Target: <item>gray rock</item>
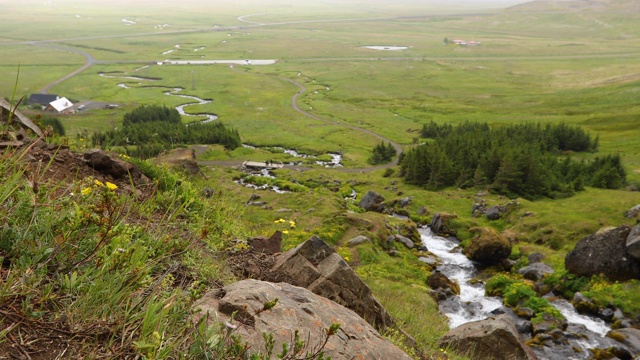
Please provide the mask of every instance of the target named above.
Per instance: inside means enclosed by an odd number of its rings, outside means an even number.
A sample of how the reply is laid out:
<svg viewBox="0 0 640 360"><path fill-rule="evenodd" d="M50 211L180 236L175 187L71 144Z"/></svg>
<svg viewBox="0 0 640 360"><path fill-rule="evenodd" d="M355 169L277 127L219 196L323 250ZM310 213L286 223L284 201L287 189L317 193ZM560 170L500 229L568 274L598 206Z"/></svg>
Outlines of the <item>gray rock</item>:
<svg viewBox="0 0 640 360"><path fill-rule="evenodd" d="M385 209L383 203L385 199L381 195L376 193L372 191L368 191L363 197L358 204L358 206L368 211L381 212Z"/></svg>
<svg viewBox="0 0 640 360"><path fill-rule="evenodd" d="M260 199L261 197L261 196L255 193L253 193L247 201L247 203L255 201Z"/></svg>
<svg viewBox="0 0 640 360"><path fill-rule="evenodd" d="M600 308L598 312L598 317L606 322L611 322L613 318L615 313L614 310L607 308Z"/></svg>
<svg viewBox="0 0 640 360"><path fill-rule="evenodd" d="M348 246L355 246L366 243L370 243L371 241L369 238L363 235L360 235L356 237L351 239L347 241Z"/></svg>
<svg viewBox="0 0 640 360"><path fill-rule="evenodd" d="M537 281L543 278L545 275L554 273L554 270L548 265L541 262L537 262L522 268L518 272L526 279L534 281Z"/></svg>
<svg viewBox="0 0 640 360"><path fill-rule="evenodd" d="M640 204L639 204L635 206L634 206L627 211L625 212L624 216L627 218L631 218L640 217Z"/></svg>
<svg viewBox="0 0 640 360"><path fill-rule="evenodd" d="M456 282L451 280L446 276L438 271L436 271L429 275L427 279L427 284L430 288L435 290L439 289L450 290L451 294L460 295L460 286Z"/></svg>
<svg viewBox="0 0 640 360"><path fill-rule="evenodd" d="M250 201L245 203L245 206L252 206L261 207L267 205L267 202L263 201Z"/></svg>
<svg viewBox="0 0 640 360"><path fill-rule="evenodd" d="M267 280L282 281L306 288L314 293L344 305L355 312L377 329L382 330L394 325L392 318L374 297L370 289L357 275L351 267L327 244L315 235L295 248L280 255L269 273L275 278Z"/></svg>
<svg viewBox="0 0 640 360"><path fill-rule="evenodd" d="M427 215L429 212L425 206L421 206L418 211L418 215L422 216L423 215Z"/></svg>
<svg viewBox="0 0 640 360"><path fill-rule="evenodd" d="M285 283L272 283L255 280L244 280L225 287L220 291L209 292L198 302L197 307L200 311L199 316L210 314L207 320L211 326L218 321L229 324L233 334L242 336L242 341L251 344L251 352L265 352L263 333L272 334L275 341L275 349L282 349L282 343L291 344L295 330L299 331L301 339L308 341L307 349L322 345L324 338L324 331L334 323L340 323L340 328L337 333L329 338L324 350L326 356L343 360L352 359L356 354L364 359L393 359L410 360L411 358L383 337L357 314L330 300L315 294L308 290ZM268 310L264 310L265 303L278 299L277 304ZM237 317L232 321L231 316L234 311Z"/></svg>
<svg viewBox="0 0 640 360"><path fill-rule="evenodd" d="M285 208L281 208L276 211L278 213L284 213L293 212L293 210L291 209Z"/></svg>
<svg viewBox="0 0 640 360"><path fill-rule="evenodd" d="M387 242L390 243L394 242L399 242L409 249L413 249L415 245L414 244L412 240L401 235L397 234L395 235L391 235L387 238Z"/></svg>
<svg viewBox="0 0 640 360"><path fill-rule="evenodd" d="M536 262L541 262L545 257L544 255L538 252L535 252L528 255L528 260L529 264L538 263Z"/></svg>
<svg viewBox="0 0 640 360"><path fill-rule="evenodd" d="M404 208L405 207L412 203L412 198L410 197L406 197L402 199L401 199L399 203L400 206Z"/></svg>
<svg viewBox="0 0 640 360"><path fill-rule="evenodd" d="M630 232L626 240L626 246L627 252L637 260L640 260L640 224L633 227Z"/></svg>
<svg viewBox="0 0 640 360"><path fill-rule="evenodd" d="M640 329L632 328L626 328L622 329L613 330L607 333L607 337L612 338L621 343L632 353L632 355L637 357L640 353ZM614 336L617 334L619 336Z"/></svg>
<svg viewBox="0 0 640 360"><path fill-rule="evenodd" d="M493 207L489 207L485 212L486 217L490 220L498 220L501 216L500 210L499 207L495 206L491 206Z"/></svg>
<svg viewBox="0 0 640 360"><path fill-rule="evenodd" d="M442 236L447 236L452 233L449 223L451 219L458 217L448 213L440 212L434 215L430 224L430 228L434 234Z"/></svg>
<svg viewBox="0 0 640 360"><path fill-rule="evenodd" d="M450 348L457 353L465 355L472 354L474 359L515 360L532 360L537 358L529 347L524 344L516 328L508 315L500 315L483 320L467 323L457 327L450 331L439 340L438 346L442 348Z"/></svg>
<svg viewBox="0 0 640 360"><path fill-rule="evenodd" d="M640 278L640 262L627 252L626 242L631 230L629 226L621 226L617 228L603 230L584 238L577 243L575 248L565 258L565 268L570 272L579 276L590 276L602 273L612 280L616 280L621 281Z"/></svg>

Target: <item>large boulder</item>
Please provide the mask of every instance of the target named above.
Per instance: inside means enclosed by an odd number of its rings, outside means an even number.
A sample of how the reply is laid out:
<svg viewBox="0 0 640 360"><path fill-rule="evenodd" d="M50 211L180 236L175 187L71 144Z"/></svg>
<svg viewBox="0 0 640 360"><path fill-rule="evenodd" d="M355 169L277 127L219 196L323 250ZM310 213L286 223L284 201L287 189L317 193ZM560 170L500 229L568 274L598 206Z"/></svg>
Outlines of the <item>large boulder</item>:
<svg viewBox="0 0 640 360"><path fill-rule="evenodd" d="M635 258L636 260L640 260L640 224L633 227L627 237L626 242L626 248L629 254Z"/></svg>
<svg viewBox="0 0 640 360"><path fill-rule="evenodd" d="M250 352L266 352L262 333L273 334L276 352L282 349L282 343L290 344L297 330L301 340L306 342L305 352L311 351L314 347L321 346L326 336L325 330L335 323L341 324L335 335L330 336L324 348L324 354L334 359L393 359L410 360L410 357L383 337L365 321L352 311L332 301L299 287L284 283L273 283L254 280L244 280L225 287L220 291L208 292L197 304L201 317L209 313L208 322L213 325L216 321L228 324L229 329L233 334L242 336L242 341L251 344ZM277 303L267 310L266 304L277 299ZM235 320L230 318L235 311Z"/></svg>
<svg viewBox="0 0 640 360"><path fill-rule="evenodd" d="M358 204L358 206L368 211L381 212L385 209L383 203L385 199L381 195L376 193L372 191L368 191L363 197Z"/></svg>
<svg viewBox="0 0 640 360"><path fill-rule="evenodd" d="M533 360L537 358L529 347L525 345L520 337L518 332L509 315L500 315L483 320L471 322L461 325L450 331L439 340L438 346L442 348L450 348L457 353L468 356L473 359L514 360Z"/></svg>
<svg viewBox="0 0 640 360"><path fill-rule="evenodd" d="M447 236L454 233L451 228L450 223L451 219L457 218L457 215L447 213L443 212L439 212L434 215L430 224L430 227L433 233L440 236Z"/></svg>
<svg viewBox="0 0 640 360"><path fill-rule="evenodd" d="M471 241L468 247L465 249L465 253L469 259L483 263L490 264L500 263L511 254L511 245L508 240L494 229L485 227L469 229L472 232L478 233Z"/></svg>
<svg viewBox="0 0 640 360"><path fill-rule="evenodd" d="M383 330L394 325L392 318L375 298L370 289L338 254L327 244L315 235L295 248L280 255L270 272L269 280L276 281L282 281L308 289L314 293L332 300L354 311L377 329Z"/></svg>
<svg viewBox="0 0 640 360"><path fill-rule="evenodd" d="M640 262L633 257L628 251L626 245L627 239L631 231L630 226L621 226L617 228L604 229L582 239L577 243L574 249L565 257L565 268L570 272L579 276L590 276L602 273L612 280L617 280L621 281L640 278Z"/></svg>

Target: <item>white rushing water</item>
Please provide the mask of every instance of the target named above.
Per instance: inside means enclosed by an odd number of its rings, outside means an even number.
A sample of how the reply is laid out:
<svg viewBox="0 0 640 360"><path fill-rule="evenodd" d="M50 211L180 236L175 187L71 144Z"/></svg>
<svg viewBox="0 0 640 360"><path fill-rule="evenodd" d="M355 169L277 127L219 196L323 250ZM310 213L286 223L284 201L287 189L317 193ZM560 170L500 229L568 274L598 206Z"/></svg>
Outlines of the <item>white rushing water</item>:
<svg viewBox="0 0 640 360"><path fill-rule="evenodd" d="M578 324L583 325L590 331L602 337L603 337L612 329L603 320L595 317L579 314L569 302L563 299L559 299L550 302L552 306L559 310L565 317L570 324Z"/></svg>
<svg viewBox="0 0 640 360"><path fill-rule="evenodd" d="M462 253L454 250L459 244L453 240L434 235L428 227L419 229L423 245L427 247L429 251L436 255L442 260L442 265L437 269L450 279L456 281L460 286L460 296L456 296L449 300L446 306L440 307L449 319L449 326L453 328L468 322L484 319L490 315L490 312L502 306L502 299L495 297L486 297L483 283L476 282L472 284L471 281L477 274L474 264Z"/></svg>

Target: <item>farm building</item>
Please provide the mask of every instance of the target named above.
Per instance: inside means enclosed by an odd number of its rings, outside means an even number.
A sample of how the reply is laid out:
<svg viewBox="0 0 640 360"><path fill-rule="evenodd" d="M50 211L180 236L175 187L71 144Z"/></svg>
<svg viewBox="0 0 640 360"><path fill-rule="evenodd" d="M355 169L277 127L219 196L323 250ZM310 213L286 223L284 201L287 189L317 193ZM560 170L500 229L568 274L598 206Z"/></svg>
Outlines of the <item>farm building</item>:
<svg viewBox="0 0 640 360"><path fill-rule="evenodd" d="M31 94L29 98L28 103L29 105L33 105L37 104L40 105L45 106L52 102L57 100L60 99L60 96L53 94Z"/></svg>
<svg viewBox="0 0 640 360"><path fill-rule="evenodd" d="M43 110L48 111L55 112L61 114L65 114L74 113L75 111L73 104L67 99L64 97L51 102Z"/></svg>

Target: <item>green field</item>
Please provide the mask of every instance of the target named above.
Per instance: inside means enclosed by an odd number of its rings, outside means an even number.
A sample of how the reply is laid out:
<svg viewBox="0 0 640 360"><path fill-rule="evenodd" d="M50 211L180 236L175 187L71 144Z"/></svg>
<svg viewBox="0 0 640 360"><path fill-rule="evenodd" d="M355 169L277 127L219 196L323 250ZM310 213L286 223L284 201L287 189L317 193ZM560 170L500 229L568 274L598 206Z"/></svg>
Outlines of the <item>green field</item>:
<svg viewBox="0 0 640 360"><path fill-rule="evenodd" d="M120 127L123 115L140 105L159 104L174 107L191 100L162 94L170 88L182 87L180 94L213 100L210 104L186 106L187 113L215 113L223 123L238 130L244 143L260 147L279 146L313 154L341 151L345 168L365 168L379 135L407 149L420 142L419 131L425 123L486 122L493 126L526 122L578 124L599 139L599 153L572 155L584 159L606 154L621 154L630 184L640 184L640 27L637 1L610 1L591 8L578 1L536 2L502 8L494 3L417 4L413 1L261 1L221 4L202 0L183 5L145 1L66 1L56 7L32 0L7 4L0 18L0 95L7 98L26 97L85 64L85 52L96 61L88 69L53 87L50 91L76 101L119 104L118 109L91 109L61 117L73 145L86 148L90 132ZM408 211L414 215L422 205L429 209L422 222L441 210L459 215L463 226L492 226L511 233L521 248L547 252L551 266L562 270L564 254L582 237L604 227L630 222L621 215L630 207L640 203L640 191L588 189L568 199L525 201L511 218L492 223L468 216L477 189L429 191L404 184L396 173L383 178L383 170L346 172L316 169L310 171L280 170L277 178L309 187L306 191L286 194L265 193L263 197L273 209L291 209L300 226L284 240L288 248L317 233L342 250L343 241L355 231L346 214L355 208L339 199L354 190L360 195L374 189L389 199L411 196L414 200ZM376 271L379 276L367 279L382 300L391 303L398 285L391 273L404 265L386 262L374 250L362 249L360 274ZM198 180L197 186L216 186L238 204L255 192L232 183L241 173L228 167L213 165L206 172L208 180ZM276 160L291 161L290 157L260 149L239 148L231 152L212 145L200 159L214 161ZM273 231L274 212L248 207L240 216L250 232L267 235ZM276 59L274 65L158 65L164 60L245 60ZM416 335L431 346L443 330L442 319L435 319L434 333ZM294 81L307 88L296 100L299 107L313 116L306 116L292 108L292 98L299 90ZM479 46L458 46L450 42L455 39L482 42ZM404 51L374 50L364 46L403 46ZM310 189L313 178L337 185ZM421 289L424 279L418 277L403 284ZM24 112L35 117L42 112L21 105ZM491 194L487 201L498 204L505 200ZM403 319L409 310L392 308ZM370 222L383 224L388 220L373 217ZM411 263L409 272L418 269L419 264ZM526 212L535 213L535 217L520 217ZM183 116L184 123L198 120Z"/></svg>

